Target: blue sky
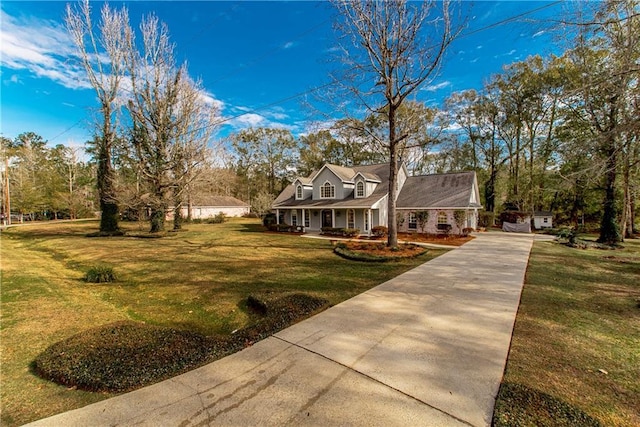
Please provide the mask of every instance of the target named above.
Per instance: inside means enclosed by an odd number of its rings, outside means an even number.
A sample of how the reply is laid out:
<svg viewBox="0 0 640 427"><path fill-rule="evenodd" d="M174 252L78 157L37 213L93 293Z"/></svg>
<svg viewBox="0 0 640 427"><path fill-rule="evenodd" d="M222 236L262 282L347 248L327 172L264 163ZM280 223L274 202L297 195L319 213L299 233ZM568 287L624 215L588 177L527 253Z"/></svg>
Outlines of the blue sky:
<svg viewBox="0 0 640 427"><path fill-rule="evenodd" d="M218 102L225 122L219 129L219 136L250 126L285 127L297 134L308 132L310 122L318 119L303 104L304 97L295 97L328 82L328 73L338 65L328 61L337 39L332 27L333 11L329 3L315 1L263 2L233 1L110 1L112 7L128 6L131 23L136 29L142 15L153 12L168 25L178 60L187 61L190 75L201 79L207 94ZM37 132L52 144L80 146L91 137L90 121L97 101L74 57L74 48L66 32L63 20L66 2L54 1L1 1L0 29L1 89L0 133L12 139L23 131ZM522 60L533 54L561 53L564 48L553 36L548 21L564 14L570 3L519 1L463 1L459 5L468 19L468 24L461 37L451 46L440 74L419 90L418 99L436 106L453 92L480 87L491 75L500 71L503 65ZM97 15L102 3L92 2L93 11ZM538 11L513 19L509 19L534 10Z"/></svg>

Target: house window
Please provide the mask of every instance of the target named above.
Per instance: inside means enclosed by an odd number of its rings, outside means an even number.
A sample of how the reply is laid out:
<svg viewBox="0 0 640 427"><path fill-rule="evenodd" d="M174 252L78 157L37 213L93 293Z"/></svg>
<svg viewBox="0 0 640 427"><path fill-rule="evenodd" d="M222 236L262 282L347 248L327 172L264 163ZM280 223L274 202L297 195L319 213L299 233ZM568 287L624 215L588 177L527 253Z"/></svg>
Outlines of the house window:
<svg viewBox="0 0 640 427"><path fill-rule="evenodd" d="M303 199L303 190L302 185L298 185L296 189L296 199L300 200Z"/></svg>
<svg viewBox="0 0 640 427"><path fill-rule="evenodd" d="M308 228L309 226L310 228L310 210L304 210L304 227Z"/></svg>
<svg viewBox="0 0 640 427"><path fill-rule="evenodd" d="M352 209L348 209L347 212L347 228L355 229L355 211Z"/></svg>
<svg viewBox="0 0 640 427"><path fill-rule="evenodd" d="M320 188L320 197L323 198L335 198L335 186L331 184L331 183L327 181Z"/></svg>
<svg viewBox="0 0 640 427"><path fill-rule="evenodd" d="M291 210L291 225L296 226L298 225L297 220L297 211L293 210L292 212Z"/></svg>
<svg viewBox="0 0 640 427"><path fill-rule="evenodd" d="M356 185L356 196L357 198L361 198L365 197L364 183L361 181L359 181Z"/></svg>
<svg viewBox="0 0 640 427"><path fill-rule="evenodd" d="M439 224L448 224L448 217L446 212L440 212L438 213L437 222Z"/></svg>
<svg viewBox="0 0 640 427"><path fill-rule="evenodd" d="M416 230L417 228L417 217L415 212L410 212L409 215L408 228L411 230Z"/></svg>
<svg viewBox="0 0 640 427"><path fill-rule="evenodd" d="M546 217L543 218L543 223L546 223L544 224L548 223L548 218Z"/></svg>
<svg viewBox="0 0 640 427"><path fill-rule="evenodd" d="M364 210L364 231L369 231L369 210Z"/></svg>

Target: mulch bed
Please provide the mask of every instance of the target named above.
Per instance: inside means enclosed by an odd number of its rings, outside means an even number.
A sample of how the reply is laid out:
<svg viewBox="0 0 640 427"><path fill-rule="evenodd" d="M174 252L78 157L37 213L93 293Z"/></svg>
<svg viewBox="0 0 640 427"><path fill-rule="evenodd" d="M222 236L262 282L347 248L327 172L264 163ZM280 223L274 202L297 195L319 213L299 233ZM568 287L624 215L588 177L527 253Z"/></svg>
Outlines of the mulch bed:
<svg viewBox="0 0 640 427"><path fill-rule="evenodd" d="M398 233L398 237L399 241L407 242L439 244L453 246L461 246L468 241L473 240L473 236L462 237L457 235L452 236L416 233ZM386 242L387 238L383 237L376 238L372 237L360 237L361 240Z"/></svg>

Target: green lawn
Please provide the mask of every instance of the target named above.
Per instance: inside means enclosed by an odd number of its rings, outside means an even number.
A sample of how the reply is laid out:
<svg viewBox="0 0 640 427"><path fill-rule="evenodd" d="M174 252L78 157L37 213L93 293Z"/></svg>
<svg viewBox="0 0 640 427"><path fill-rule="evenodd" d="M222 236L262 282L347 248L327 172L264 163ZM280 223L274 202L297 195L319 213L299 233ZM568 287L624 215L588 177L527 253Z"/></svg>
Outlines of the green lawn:
<svg viewBox="0 0 640 427"><path fill-rule="evenodd" d="M640 241L628 240L622 250L574 249L552 242L536 242L531 255L516 323L501 395L497 402L495 417L506 425L585 425L581 423L560 423L556 409L582 412L606 426L640 426ZM544 393L547 406L541 405L538 392Z"/></svg>
<svg viewBox="0 0 640 427"><path fill-rule="evenodd" d="M0 252L2 257L1 320L1 424L6 427L18 425L110 397L107 393L92 393L68 389L38 378L30 372L29 365L39 353L52 344L87 329L122 320L133 320L155 325L189 330L207 335L225 334L247 325L249 317L241 302L250 294L271 292L275 295L301 292L324 298L335 304L360 293L440 254L442 250L431 250L428 255L415 259L381 264L361 263L343 259L335 255L328 241L265 232L256 220L238 219L224 224L186 225L186 232L172 233L161 239L128 237L90 238L85 236L97 230L98 222L51 223L12 228L2 232ZM88 269L98 265L112 266L120 279L110 284L89 284L81 280ZM129 231L145 236L146 225L125 224Z"/></svg>

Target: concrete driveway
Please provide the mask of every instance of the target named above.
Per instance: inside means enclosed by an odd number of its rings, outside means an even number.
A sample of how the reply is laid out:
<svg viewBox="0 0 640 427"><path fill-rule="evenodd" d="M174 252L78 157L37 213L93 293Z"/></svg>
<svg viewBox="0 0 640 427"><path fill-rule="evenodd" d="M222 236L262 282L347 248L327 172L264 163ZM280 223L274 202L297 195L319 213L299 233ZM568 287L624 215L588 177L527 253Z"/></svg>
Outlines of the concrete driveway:
<svg viewBox="0 0 640 427"><path fill-rule="evenodd" d="M285 330L238 353L164 382L30 424L34 426L270 426L293 425L325 426L332 425L372 426L490 426L495 399L503 373L533 236L493 233L480 233L476 239L379 286Z"/></svg>

